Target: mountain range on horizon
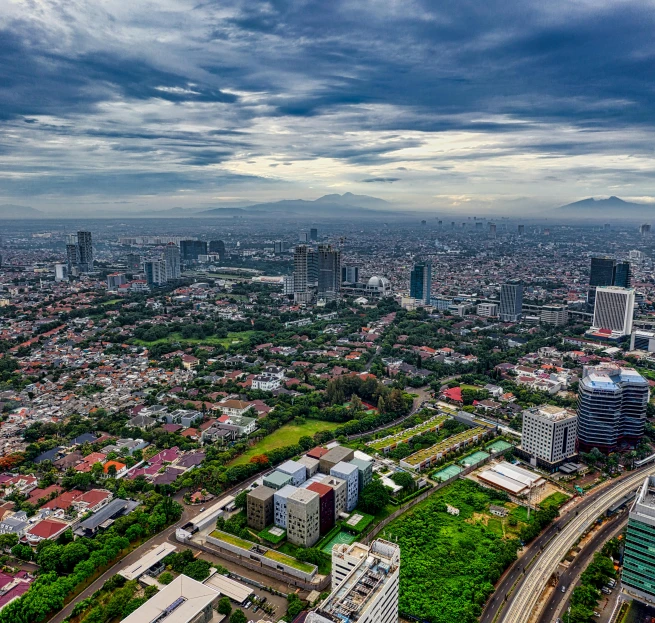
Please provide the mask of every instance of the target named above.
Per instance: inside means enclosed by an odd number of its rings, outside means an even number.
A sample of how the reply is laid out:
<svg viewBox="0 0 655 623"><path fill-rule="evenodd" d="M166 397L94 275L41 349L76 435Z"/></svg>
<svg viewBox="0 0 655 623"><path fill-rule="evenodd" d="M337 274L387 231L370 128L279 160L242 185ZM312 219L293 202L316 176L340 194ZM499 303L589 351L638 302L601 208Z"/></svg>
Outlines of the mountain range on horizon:
<svg viewBox="0 0 655 623"><path fill-rule="evenodd" d="M112 212L112 218L191 218L234 217L291 216L321 218L362 218L378 216L400 217L410 215L419 217L423 213L419 211L401 209L391 202L375 197L347 192L343 194L327 194L313 200L297 199L285 199L277 201L211 208L187 208L177 207L165 210L121 211ZM601 199L587 198L555 208L547 214L548 218L558 216L564 219L601 219L606 220L629 219L648 219L655 216L655 204L630 202L615 196ZM10 204L0 204L0 219L77 218L83 215L74 213L64 216L26 206ZM105 214L98 214L90 218L107 218ZM439 212L454 212L458 210L439 209ZM89 218L90 214L84 214L84 218Z"/></svg>
<svg viewBox="0 0 655 623"><path fill-rule="evenodd" d="M655 204L637 203L624 200L616 196L612 196L603 199L587 198L559 207L557 212L566 210L566 218L570 218L589 219L590 218L610 220L625 219L645 219L655 217Z"/></svg>

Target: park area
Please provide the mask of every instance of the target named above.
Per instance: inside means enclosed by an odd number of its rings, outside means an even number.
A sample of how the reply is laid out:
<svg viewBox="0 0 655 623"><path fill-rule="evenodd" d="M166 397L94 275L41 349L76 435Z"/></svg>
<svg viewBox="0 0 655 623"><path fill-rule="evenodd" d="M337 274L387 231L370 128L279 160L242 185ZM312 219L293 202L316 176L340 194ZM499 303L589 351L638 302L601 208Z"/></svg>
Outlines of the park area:
<svg viewBox="0 0 655 623"><path fill-rule="evenodd" d="M431 623L476 623L486 600L493 590L493 586L503 572L516 558L519 545L518 534L527 521L525 509L509 502L508 495L482 486L465 478L447 486L394 521L385 530L387 540L398 541L402 554L399 607L401 613ZM504 507L507 513L503 518L490 513L490 505ZM449 514L448 506L458 510L460 515Z"/></svg>
<svg viewBox="0 0 655 623"><path fill-rule="evenodd" d="M137 339L131 340L136 344L142 346L150 347L154 345L182 343L195 345L220 346L227 348L234 344L238 344L246 340L253 335L256 331L244 331L242 332L232 332L228 333L227 337L222 338L215 336L210 336L202 338L185 338L179 333L173 333L163 338L152 341L148 341Z"/></svg>
<svg viewBox="0 0 655 623"><path fill-rule="evenodd" d="M330 422L318 420L308 420L301 424L297 424L293 423L285 425L258 441L245 452L231 462L230 465L236 465L249 463L251 458L258 455L264 455L272 450L291 445L297 444L300 438L304 436L312 437L316 433L337 428L340 424L336 422Z"/></svg>

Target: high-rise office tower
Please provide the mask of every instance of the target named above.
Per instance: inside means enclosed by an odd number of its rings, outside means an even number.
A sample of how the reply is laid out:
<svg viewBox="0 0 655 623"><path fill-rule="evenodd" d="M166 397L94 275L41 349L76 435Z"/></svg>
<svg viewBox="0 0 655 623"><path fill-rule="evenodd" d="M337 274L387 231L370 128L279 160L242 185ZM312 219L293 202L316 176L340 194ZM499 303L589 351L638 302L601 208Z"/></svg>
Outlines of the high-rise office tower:
<svg viewBox="0 0 655 623"><path fill-rule="evenodd" d="M83 231L77 231L77 239L79 258L78 268L81 273L87 273L93 271L94 258L93 257L92 236L91 232Z"/></svg>
<svg viewBox="0 0 655 623"><path fill-rule="evenodd" d="M281 255L283 252L283 245L282 241L278 240L277 240L275 241L274 242L274 254L277 255Z"/></svg>
<svg viewBox="0 0 655 623"><path fill-rule="evenodd" d="M499 317L502 322L517 322L521 319L522 311L523 286L521 282L517 281L512 281L501 285L500 296L500 306Z"/></svg>
<svg viewBox="0 0 655 623"><path fill-rule="evenodd" d="M169 243L164 249L164 259L166 263L166 276L167 280L179 279L181 276L180 259L181 255L178 246L174 243Z"/></svg>
<svg viewBox="0 0 655 623"><path fill-rule="evenodd" d="M309 237L307 232L300 232L299 236L299 240L301 243L305 243L309 242Z"/></svg>
<svg viewBox="0 0 655 623"><path fill-rule="evenodd" d="M489 223L489 233L490 237L496 237L496 224L494 223Z"/></svg>
<svg viewBox="0 0 655 623"><path fill-rule="evenodd" d="M126 257L126 267L129 272L140 272L142 269L142 264L141 255L134 253L128 253Z"/></svg>
<svg viewBox="0 0 655 623"><path fill-rule="evenodd" d="M579 385L578 410L578 434L579 448L584 451L588 451L595 447L605 452L615 451L622 444L635 446L643 436L646 418L646 411L649 398L649 386L647 381L635 370L614 365L601 365L599 366L585 366Z"/></svg>
<svg viewBox="0 0 655 623"><path fill-rule="evenodd" d="M525 227L523 224L519 224L518 227L518 235L520 236L524 235Z"/></svg>
<svg viewBox="0 0 655 623"><path fill-rule="evenodd" d="M318 232L317 228L311 228L310 231L310 240L313 241L317 241L318 239Z"/></svg>
<svg viewBox="0 0 655 623"><path fill-rule="evenodd" d="M609 329L622 335L629 335L632 331L635 300L635 291L630 288L607 286L607 287L596 287L594 311L592 326L597 329Z"/></svg>
<svg viewBox="0 0 655 623"><path fill-rule="evenodd" d="M181 261L197 261L200 254L201 255L207 255L207 242L195 240L181 240L180 245Z"/></svg>
<svg viewBox="0 0 655 623"><path fill-rule="evenodd" d="M646 223L641 225L639 231L642 236L646 236L650 234L651 230L651 225Z"/></svg>
<svg viewBox="0 0 655 623"><path fill-rule="evenodd" d="M209 254L214 254L218 255L221 261L225 259L226 255L226 249L225 244L223 240L211 240L209 244L208 250Z"/></svg>
<svg viewBox="0 0 655 623"><path fill-rule="evenodd" d="M79 270L79 247L77 243L77 237L73 234L67 236L66 253L67 265L69 274L78 274Z"/></svg>
<svg viewBox="0 0 655 623"><path fill-rule="evenodd" d="M589 287L587 298L588 309L593 310L595 300L596 288L604 286L617 286L627 288L631 286L631 274L629 262L619 262L613 258L607 257L592 257L591 264Z"/></svg>
<svg viewBox="0 0 655 623"><path fill-rule="evenodd" d="M410 297L421 301L426 305L430 305L431 301L432 269L432 262L415 263L410 275Z"/></svg>
<svg viewBox="0 0 655 623"><path fill-rule="evenodd" d="M308 288L308 262L309 248L305 245L299 245L295 247L294 256L294 292L306 292Z"/></svg>
<svg viewBox="0 0 655 623"><path fill-rule="evenodd" d="M621 579L623 588L626 592L650 603L655 602L655 476L648 476L644 481L638 492L629 514L624 553L623 567Z"/></svg>
<svg viewBox="0 0 655 623"><path fill-rule="evenodd" d="M319 245L317 254L318 264L318 297L334 299L339 294L341 283L341 251L329 245Z"/></svg>
<svg viewBox="0 0 655 623"><path fill-rule="evenodd" d="M146 277L147 284L158 286L163 285L167 282L166 275L166 260L154 260L150 261L144 262L144 270Z"/></svg>
<svg viewBox="0 0 655 623"><path fill-rule="evenodd" d="M338 621L364 623L397 623L399 619L398 602L400 558L400 549L397 544L378 538L368 546L357 542L350 545L334 545L332 552L332 590L329 596L313 611L307 614L306 623L333 623Z"/></svg>
<svg viewBox="0 0 655 623"><path fill-rule="evenodd" d="M351 283L359 283L359 266L354 266L342 265L341 272L341 278L342 282Z"/></svg>
<svg viewBox="0 0 655 623"><path fill-rule="evenodd" d="M557 463L575 455L576 451L577 414L571 410L550 405L530 408L523 411L522 438L521 447L537 459L551 465Z"/></svg>
<svg viewBox="0 0 655 623"><path fill-rule="evenodd" d="M308 252L307 258L308 268L308 286L314 288L318 287L319 273L319 261L318 252L315 250L310 248Z"/></svg>

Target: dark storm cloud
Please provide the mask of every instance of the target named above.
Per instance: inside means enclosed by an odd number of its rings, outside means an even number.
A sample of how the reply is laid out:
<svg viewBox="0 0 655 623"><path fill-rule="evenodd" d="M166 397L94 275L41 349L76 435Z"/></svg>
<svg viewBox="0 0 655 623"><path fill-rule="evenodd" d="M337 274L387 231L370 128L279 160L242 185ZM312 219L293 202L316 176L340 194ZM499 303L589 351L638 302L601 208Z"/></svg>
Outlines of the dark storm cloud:
<svg viewBox="0 0 655 623"><path fill-rule="evenodd" d="M406 160L410 150L416 160L483 161L518 155L563 158L613 154L653 154L649 138L655 123L655 10L647 1L579 3L530 0L436 3L430 0L408 0L404 3L367 0L227 0L221 3L201 2L179 11L113 0L96 9L54 0L38 10L17 5L0 18L0 130L10 127L16 138L0 152L12 156L11 171L19 170L22 157L26 176L0 181L0 190L31 194L96 192L109 194L137 192L163 193L201 185L201 175L238 157L252 166L260 156L287 164L324 158L339 161L345 169L375 165L376 176L364 179L366 168L349 177L367 183L404 181L376 168ZM480 135L481 147L454 154L421 154L428 140L403 136L412 132L435 134L459 132ZM83 170L88 158L117 173L91 174ZM266 132L270 124L285 122L298 134ZM65 170L62 176L31 177L39 167ZM278 175L293 175L297 167L265 163ZM65 149L46 144L48 136L72 141ZM550 135L566 128L587 132L565 138ZM505 140L501 146L486 146L484 136ZM631 178L651 179L648 170L630 174ZM241 180L224 171L220 180ZM377 134L364 141L353 133Z"/></svg>

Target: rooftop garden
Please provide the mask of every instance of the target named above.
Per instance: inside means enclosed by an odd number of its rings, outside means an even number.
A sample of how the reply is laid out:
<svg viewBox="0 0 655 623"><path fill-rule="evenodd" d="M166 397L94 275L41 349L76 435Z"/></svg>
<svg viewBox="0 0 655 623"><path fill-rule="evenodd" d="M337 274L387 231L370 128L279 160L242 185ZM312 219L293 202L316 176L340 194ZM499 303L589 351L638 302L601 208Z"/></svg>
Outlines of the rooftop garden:
<svg viewBox="0 0 655 623"><path fill-rule="evenodd" d="M423 433L436 430L448 419L447 416L436 416L414 427L413 427L388 436L384 438L369 443L368 446L377 451L380 451L394 444L409 442L414 437Z"/></svg>
<svg viewBox="0 0 655 623"><path fill-rule="evenodd" d="M484 433L485 429L482 427L475 427L452 436L428 448L420 450L403 460L410 465L417 465L426 460L441 453L445 453L453 447L461 443L465 443L478 435Z"/></svg>

